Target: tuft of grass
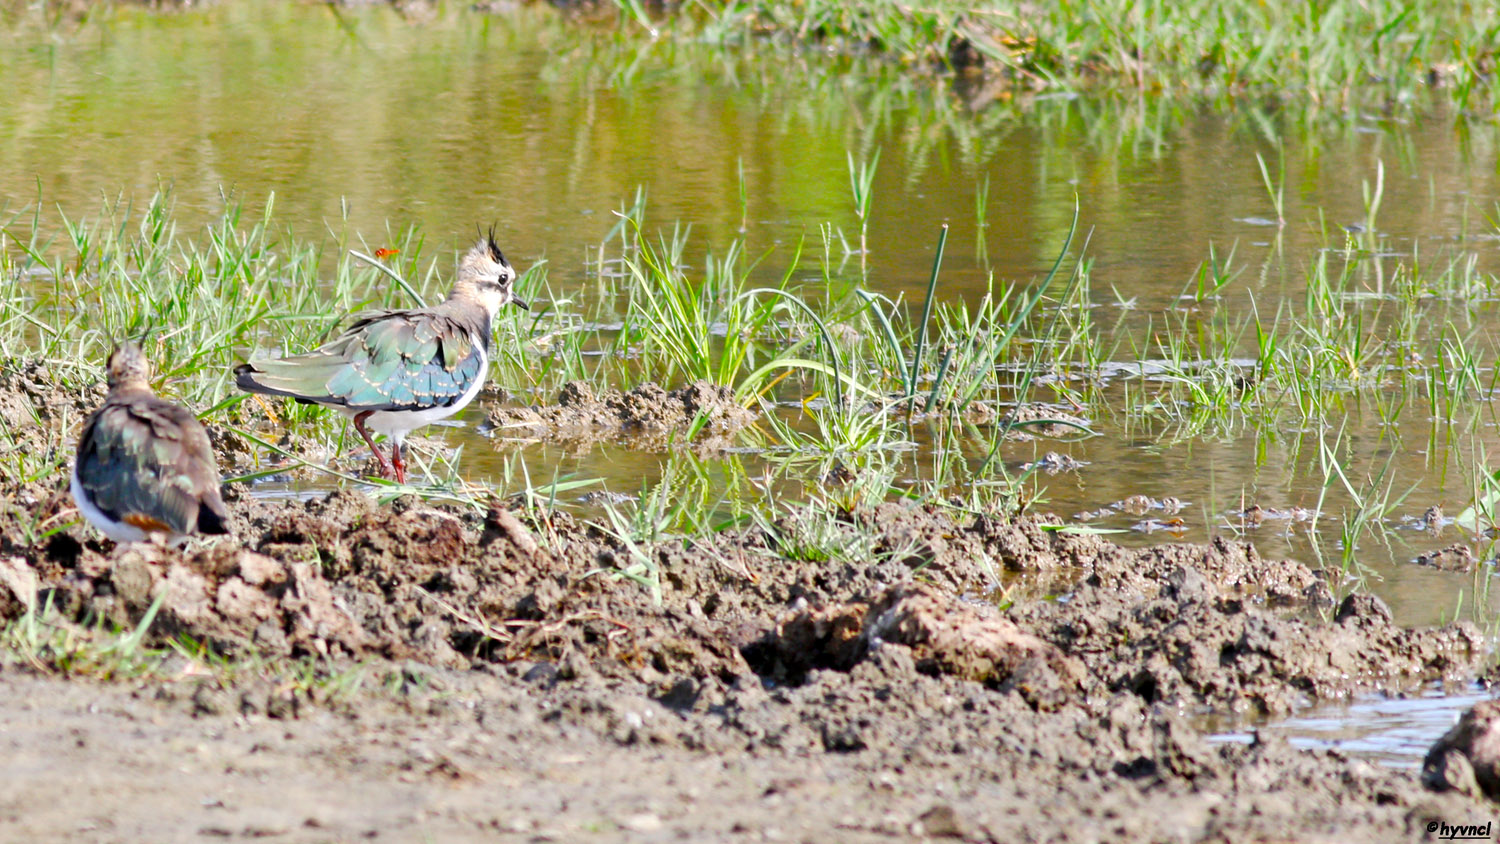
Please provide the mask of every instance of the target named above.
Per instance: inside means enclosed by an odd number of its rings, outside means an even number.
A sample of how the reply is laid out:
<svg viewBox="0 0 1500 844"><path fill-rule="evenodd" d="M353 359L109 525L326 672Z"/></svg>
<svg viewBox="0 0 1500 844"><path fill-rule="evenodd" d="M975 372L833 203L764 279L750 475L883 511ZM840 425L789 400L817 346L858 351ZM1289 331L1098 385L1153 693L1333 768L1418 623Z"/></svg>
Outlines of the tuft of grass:
<svg viewBox="0 0 1500 844"><path fill-rule="evenodd" d="M1493 110L1495 101L1486 69L1497 60L1500 9L1451 3L1415 7L1401 0L1329 0L1315 4L1282 4L1232 0L1212 4L1127 0L1064 0L1031 8L1004 4L983 6L943 0L912 6L885 0L814 0L793 4L761 0L704 0L646 30L650 35L752 48L763 43L822 46L854 54L875 54L903 67L975 69L1031 90L1081 91L1103 87L1143 93L1188 92L1210 96L1270 95L1349 105L1365 102L1402 103L1435 87L1467 111ZM634 0L615 0L624 10Z"/></svg>

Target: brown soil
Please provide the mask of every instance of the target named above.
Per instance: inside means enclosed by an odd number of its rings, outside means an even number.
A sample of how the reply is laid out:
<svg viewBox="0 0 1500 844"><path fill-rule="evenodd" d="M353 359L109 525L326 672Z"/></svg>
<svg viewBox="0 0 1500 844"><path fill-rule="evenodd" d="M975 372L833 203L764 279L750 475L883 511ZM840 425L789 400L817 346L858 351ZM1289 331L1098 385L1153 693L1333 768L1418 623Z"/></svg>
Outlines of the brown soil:
<svg viewBox="0 0 1500 844"><path fill-rule="evenodd" d="M488 421L500 438L542 439L586 445L601 441L629 440L634 447L660 449L672 442L685 443L690 439L695 447L711 449L729 446L733 434L756 420L756 413L735 402L730 389L701 381L670 391L652 382L625 392L609 389L598 395L584 382L572 381L562 388L554 405L531 407L500 406L491 410Z"/></svg>
<svg viewBox="0 0 1500 844"><path fill-rule="evenodd" d="M132 626L157 605L147 645L184 637L210 646L230 669L176 657L163 676L108 684L59 678L68 666L0 658L0 827L17 840L194 840L206 837L271 837L275 840L842 840L1404 840L1422 837L1429 822L1483 823L1493 808L1472 794L1426 791L1416 774L1264 739L1248 745L1208 743L1182 716L1203 711L1282 713L1308 701L1476 676L1486 645L1472 625L1404 631L1375 597L1331 595L1328 576L1293 562L1266 560L1239 541L1130 550L1043 520L890 504L830 517L858 554L832 561L784 551L806 526L798 521L636 547L562 515L539 521L496 504L485 514L403 499L383 508L348 489L308 503L232 500L233 538L181 551L143 544L119 549L78 524L37 541L36 523L64 524L70 504L62 488L31 485L0 489L0 615L50 604L63 624ZM617 573L638 564L659 573L655 590ZM994 599L1002 583L1014 605L1004 613Z"/></svg>

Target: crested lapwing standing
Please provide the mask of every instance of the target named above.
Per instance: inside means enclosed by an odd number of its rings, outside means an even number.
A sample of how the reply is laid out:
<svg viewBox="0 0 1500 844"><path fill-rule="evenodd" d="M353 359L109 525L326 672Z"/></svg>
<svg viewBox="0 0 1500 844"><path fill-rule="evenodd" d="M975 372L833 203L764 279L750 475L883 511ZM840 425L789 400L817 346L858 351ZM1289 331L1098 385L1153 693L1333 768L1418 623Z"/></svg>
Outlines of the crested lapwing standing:
<svg viewBox="0 0 1500 844"><path fill-rule="evenodd" d="M185 541L190 534L228 534L227 512L220 494L220 476L206 430L190 411L156 396L148 386L149 367L138 345L128 342L115 347L107 363L108 392L104 405L88 418L80 437L71 480L71 494L86 519L108 537L120 543L141 541L156 533L174 543Z"/></svg>
<svg viewBox="0 0 1500 844"><path fill-rule="evenodd" d="M362 317L337 338L307 354L243 364L235 369L236 383L244 391L286 397L337 409L348 416L379 462L382 474L404 484L406 475L402 444L410 431L459 412L479 393L487 376L493 319L507 302L529 310L529 305L514 295L515 273L490 234L461 258L452 290L445 301L431 308L382 311ZM385 434L393 443L389 463L372 440L371 431Z"/></svg>

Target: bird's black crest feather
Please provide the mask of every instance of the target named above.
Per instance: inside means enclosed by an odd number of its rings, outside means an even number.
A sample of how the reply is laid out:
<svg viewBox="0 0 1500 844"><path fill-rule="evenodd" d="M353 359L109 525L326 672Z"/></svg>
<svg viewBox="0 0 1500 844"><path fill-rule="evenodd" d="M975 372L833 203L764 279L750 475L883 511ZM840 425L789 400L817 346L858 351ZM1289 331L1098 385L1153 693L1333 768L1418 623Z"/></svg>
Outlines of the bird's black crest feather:
<svg viewBox="0 0 1500 844"><path fill-rule="evenodd" d="M504 257L502 252L495 239L495 228L493 224L489 230L487 237L488 248L491 256L495 261L504 265L509 265Z"/></svg>

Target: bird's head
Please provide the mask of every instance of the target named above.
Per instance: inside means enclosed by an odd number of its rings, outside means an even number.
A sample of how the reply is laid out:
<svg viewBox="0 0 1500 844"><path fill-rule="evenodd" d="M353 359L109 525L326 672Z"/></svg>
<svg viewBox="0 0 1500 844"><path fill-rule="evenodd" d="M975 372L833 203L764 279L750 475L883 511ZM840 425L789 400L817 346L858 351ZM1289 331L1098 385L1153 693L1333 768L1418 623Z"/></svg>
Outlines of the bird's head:
<svg viewBox="0 0 1500 844"><path fill-rule="evenodd" d="M108 359L106 367L108 388L113 389L128 386L146 386L150 373L149 365L139 346L134 341L124 341L116 344Z"/></svg>
<svg viewBox="0 0 1500 844"><path fill-rule="evenodd" d="M493 228L487 236L482 236L476 245L466 253L460 261L456 278L450 299L463 299L480 305L493 317L504 304L512 304L529 311L529 304L516 296L513 288L517 275L495 242Z"/></svg>

